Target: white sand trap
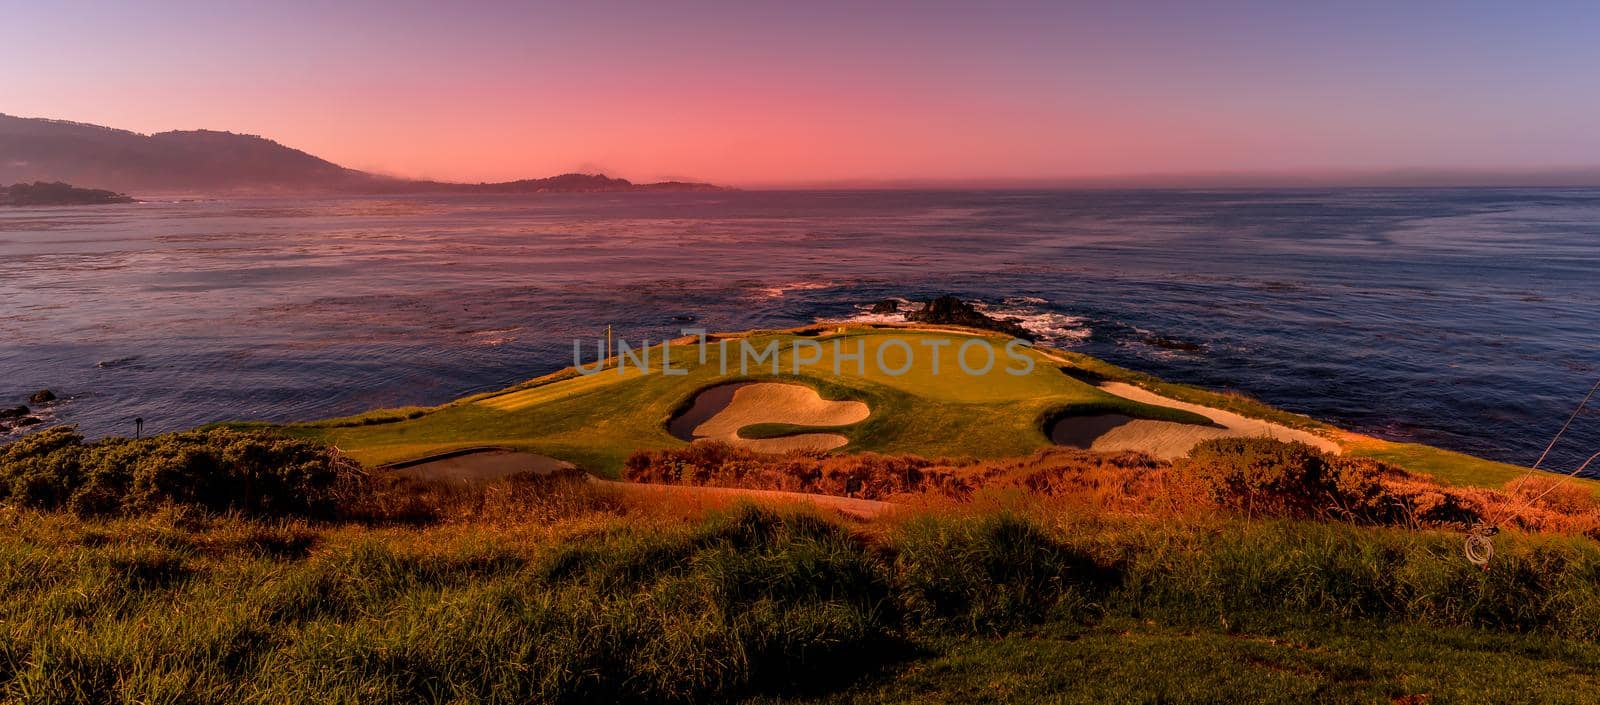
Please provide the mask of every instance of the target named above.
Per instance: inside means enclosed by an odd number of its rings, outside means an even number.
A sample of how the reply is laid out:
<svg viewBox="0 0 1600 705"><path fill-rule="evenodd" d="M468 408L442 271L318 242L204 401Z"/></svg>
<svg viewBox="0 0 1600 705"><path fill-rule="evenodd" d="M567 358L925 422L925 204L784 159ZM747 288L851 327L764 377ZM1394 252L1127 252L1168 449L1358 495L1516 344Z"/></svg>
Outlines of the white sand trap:
<svg viewBox="0 0 1600 705"><path fill-rule="evenodd" d="M807 426L844 426L866 419L871 412L867 404L855 401L834 401L823 399L816 390L800 384L761 382L744 382L716 386L703 391L695 399L690 409L669 422L668 429L675 437L690 441L706 439L721 441L760 452L779 453L797 450L828 450L845 445L849 440L843 435L828 433L808 433L778 438L748 439L738 437L738 429L755 424L783 423Z"/></svg>
<svg viewBox="0 0 1600 705"><path fill-rule="evenodd" d="M530 473L543 475L577 469L573 464L551 457L524 452L501 449L486 449L457 453L390 466L395 475L421 480L469 483L490 481L521 473Z"/></svg>
<svg viewBox="0 0 1600 705"><path fill-rule="evenodd" d="M1130 384L1106 381L1097 388L1112 394L1147 404L1185 410L1207 417L1215 425L1205 426L1133 418L1117 414L1071 417L1060 420L1050 431L1051 440L1058 445L1098 451L1140 451L1158 458L1169 460L1185 456L1196 444L1209 439L1231 437L1268 437L1283 441L1297 441L1334 454L1341 453L1340 446L1334 441L1316 434L1221 410L1171 399Z"/></svg>

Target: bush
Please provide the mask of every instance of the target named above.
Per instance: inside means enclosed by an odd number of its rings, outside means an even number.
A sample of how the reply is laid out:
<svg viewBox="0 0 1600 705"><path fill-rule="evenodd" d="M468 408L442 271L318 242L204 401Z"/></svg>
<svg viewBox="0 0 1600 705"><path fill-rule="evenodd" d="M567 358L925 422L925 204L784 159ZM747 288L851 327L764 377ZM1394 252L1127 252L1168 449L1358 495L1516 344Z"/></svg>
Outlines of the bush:
<svg viewBox="0 0 1600 705"><path fill-rule="evenodd" d="M368 492L368 478L358 464L325 445L261 433L215 429L161 435L139 440L116 438L88 443L69 426L47 429L0 448L0 499L16 506L44 509L66 509L82 515L109 515L147 512L168 505L189 506L216 512L235 511L255 515L334 516L344 504Z"/></svg>
<svg viewBox="0 0 1600 705"><path fill-rule="evenodd" d="M1401 519L1404 507L1387 494L1382 479L1399 472L1374 460L1334 457L1301 443L1259 438L1224 438L1205 441L1195 446L1188 457L1174 465L1179 477L1194 480L1214 503L1249 516L1344 519L1363 522L1390 523Z"/></svg>

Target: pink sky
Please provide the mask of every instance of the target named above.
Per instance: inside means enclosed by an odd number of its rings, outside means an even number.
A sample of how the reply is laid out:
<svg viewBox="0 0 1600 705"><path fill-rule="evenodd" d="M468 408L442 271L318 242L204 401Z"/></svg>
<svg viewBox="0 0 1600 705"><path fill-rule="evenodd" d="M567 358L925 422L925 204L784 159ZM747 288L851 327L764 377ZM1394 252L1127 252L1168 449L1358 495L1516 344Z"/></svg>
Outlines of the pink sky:
<svg viewBox="0 0 1600 705"><path fill-rule="evenodd" d="M345 165L400 175L462 180L500 180L597 169L639 180L684 177L746 185L904 179L1055 179L1176 172L1585 167L1600 164L1600 48L1600 12L1582 3L1538 3L1512 8L1458 3L1287 8L1281 3L1154 3L961 6L938 2L874 5L700 3L674 7L633 3L428 5L415 3L355 3L336 11L296 2L257 10L182 1L115 8L69 3L34 3L13 9L0 32L0 60L15 70L0 85L0 113L91 122L145 132L202 127L260 134Z"/></svg>

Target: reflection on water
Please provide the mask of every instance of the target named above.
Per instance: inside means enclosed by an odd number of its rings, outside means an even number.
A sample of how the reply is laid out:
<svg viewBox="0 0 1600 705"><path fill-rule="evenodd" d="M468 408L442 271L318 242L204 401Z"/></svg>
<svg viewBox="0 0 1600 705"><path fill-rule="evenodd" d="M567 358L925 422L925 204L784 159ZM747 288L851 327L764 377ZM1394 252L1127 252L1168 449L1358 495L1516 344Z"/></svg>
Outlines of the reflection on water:
<svg viewBox="0 0 1600 705"><path fill-rule="evenodd" d="M1529 462L1600 370L1600 316L1594 274L1600 262L1600 190L1465 190L1261 192L751 193L226 200L0 212L0 402L12 403L45 386L72 396L58 415L94 435L129 432L137 415L155 432L235 417L286 420L350 413L381 405L428 404L531 377L569 364L571 338L595 335L610 323L630 339L667 337L687 323L725 330L858 316L871 301L952 293L981 299L994 312L1018 317L1056 343L1173 379L1246 392L1270 402L1383 436L1431 442L1514 462ZM1572 433L1561 463L1600 445L1600 417Z"/></svg>

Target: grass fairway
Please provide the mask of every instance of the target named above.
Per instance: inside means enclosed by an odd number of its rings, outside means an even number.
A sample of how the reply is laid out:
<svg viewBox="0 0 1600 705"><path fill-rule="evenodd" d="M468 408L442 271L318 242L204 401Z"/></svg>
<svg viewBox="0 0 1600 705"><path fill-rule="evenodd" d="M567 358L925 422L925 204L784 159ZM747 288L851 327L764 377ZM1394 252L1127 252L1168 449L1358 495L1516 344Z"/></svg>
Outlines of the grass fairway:
<svg viewBox="0 0 1600 705"><path fill-rule="evenodd" d="M780 331L709 343L704 349L684 343L651 347L648 372L632 362L587 376L567 370L499 392L466 398L432 410L402 410L284 427L293 434L331 442L366 464L384 464L459 448L489 445L521 449L567 460L602 475L614 475L633 450L684 445L666 431L666 422L704 388L738 380L780 380L810 385L828 399L862 401L872 409L868 419L850 426L826 429L851 439L843 450L989 458L1022 455L1050 445L1042 429L1045 418L1059 414L1116 412L1142 418L1204 424L1205 419L1182 411L1128 401L1060 372L1060 363L1026 347L1014 352L1033 364L1025 374L1012 374L1029 366L1005 355L1006 338L943 331L854 329L814 337ZM984 348L994 351L994 365L983 374L965 373L955 360L960 346L972 340L967 366L976 371L988 366ZM746 436L807 432L807 427L774 427L752 428ZM681 375L662 373L663 354Z"/></svg>

